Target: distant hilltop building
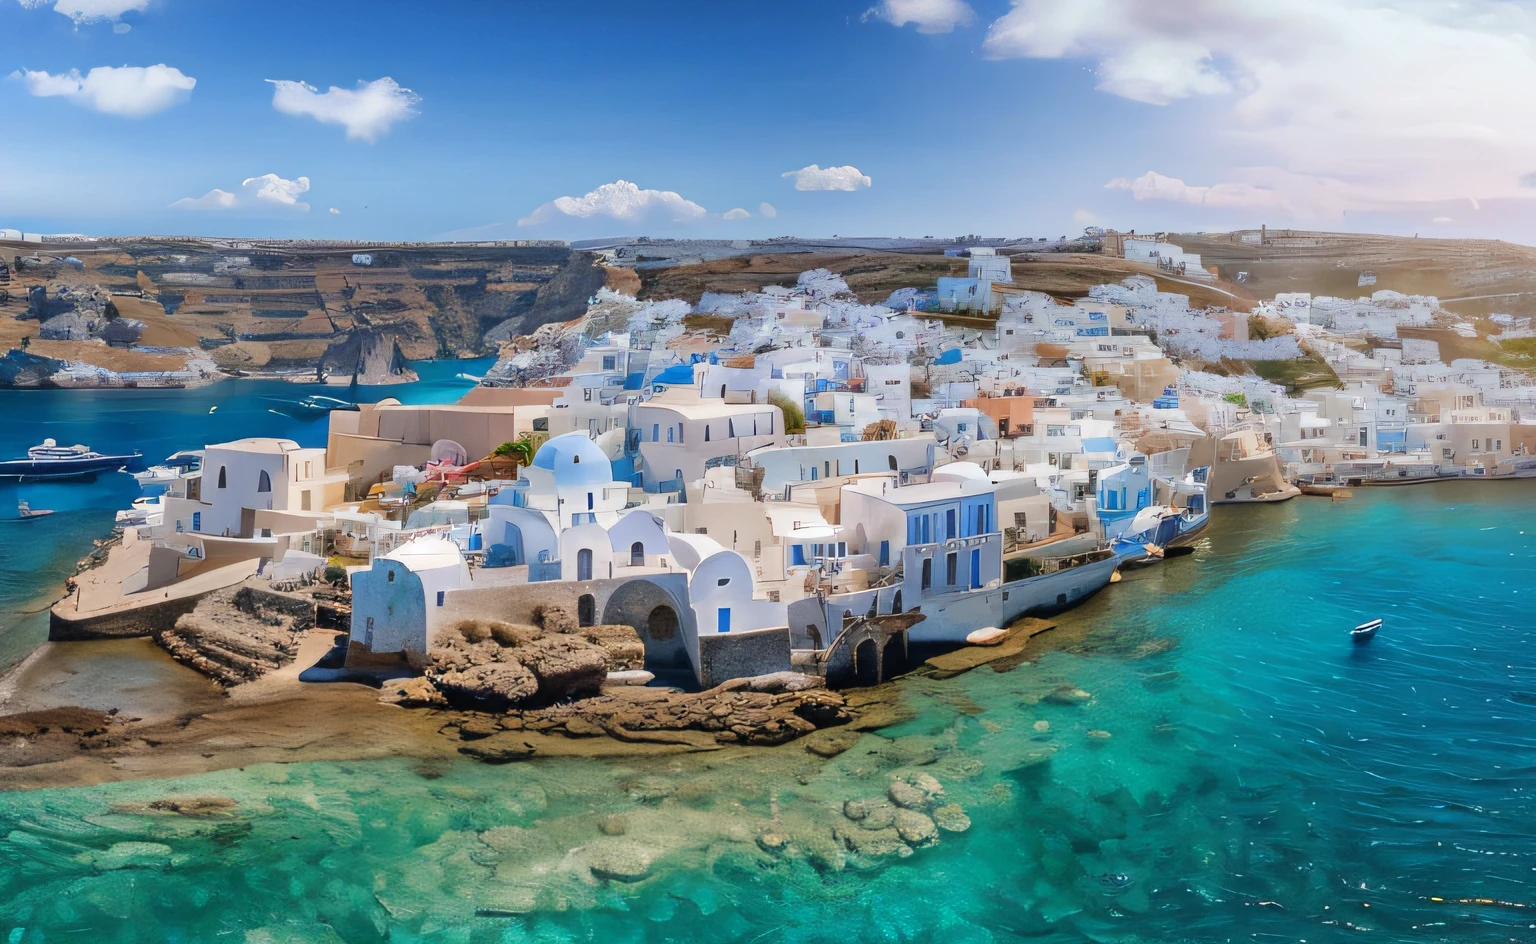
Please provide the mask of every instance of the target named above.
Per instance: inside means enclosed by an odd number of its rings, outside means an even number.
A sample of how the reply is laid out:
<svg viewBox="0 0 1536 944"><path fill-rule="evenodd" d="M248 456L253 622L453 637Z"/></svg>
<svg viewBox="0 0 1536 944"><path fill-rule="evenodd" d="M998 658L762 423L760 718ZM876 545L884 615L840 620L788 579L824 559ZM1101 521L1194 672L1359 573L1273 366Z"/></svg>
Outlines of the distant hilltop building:
<svg viewBox="0 0 1536 944"><path fill-rule="evenodd" d="M368 253L356 253L352 255L352 264L360 266L371 266L373 263L373 255Z"/></svg>

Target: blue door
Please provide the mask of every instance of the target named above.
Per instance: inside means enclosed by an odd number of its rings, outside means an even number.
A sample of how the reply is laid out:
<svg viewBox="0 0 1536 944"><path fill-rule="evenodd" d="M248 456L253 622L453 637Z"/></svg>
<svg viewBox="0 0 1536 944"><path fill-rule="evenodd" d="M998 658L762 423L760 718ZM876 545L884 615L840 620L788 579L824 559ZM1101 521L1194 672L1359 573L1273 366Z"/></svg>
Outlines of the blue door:
<svg viewBox="0 0 1536 944"><path fill-rule="evenodd" d="M193 512L192 519L192 530L195 532L201 532L201 512Z"/></svg>
<svg viewBox="0 0 1536 944"><path fill-rule="evenodd" d="M889 566L890 548L890 544L888 540L884 540L880 542L879 561L879 566L884 567Z"/></svg>
<svg viewBox="0 0 1536 944"><path fill-rule="evenodd" d="M723 633L727 633L730 631L731 611L729 607L723 607L718 609L718 632Z"/></svg>
<svg viewBox="0 0 1536 944"><path fill-rule="evenodd" d="M982 586L981 573L981 550L978 548L972 550L970 563L971 575L970 585L972 589L978 589Z"/></svg>

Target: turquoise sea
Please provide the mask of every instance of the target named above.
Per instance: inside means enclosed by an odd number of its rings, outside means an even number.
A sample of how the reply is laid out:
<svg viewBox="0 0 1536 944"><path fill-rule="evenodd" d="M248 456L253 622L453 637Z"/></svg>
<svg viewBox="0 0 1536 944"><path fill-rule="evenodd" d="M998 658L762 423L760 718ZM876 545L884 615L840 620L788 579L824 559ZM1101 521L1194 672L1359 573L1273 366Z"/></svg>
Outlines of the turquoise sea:
<svg viewBox="0 0 1536 944"><path fill-rule="evenodd" d="M475 384L457 377L460 372L480 376L493 363L492 359L413 362L421 381L411 384L350 388L269 380L230 380L187 390L0 390L0 458L17 457L49 437L64 445L83 443L104 454L143 453L145 465L157 463L177 451L248 437L289 437L304 446L325 446L328 426L325 418L294 419L273 409L313 393L371 403L390 396L408 403L454 402ZM63 594L63 582L94 540L110 534L117 511L128 507L142 492L130 475L107 473L90 482L38 483L0 482L0 672L28 654L47 636L46 610ZM17 523L15 510L18 499L57 513L46 518Z"/></svg>
<svg viewBox="0 0 1536 944"><path fill-rule="evenodd" d="M1222 507L1197 553L1133 573L1063 619L1035 660L1001 673L985 668L945 681L910 676L896 685L912 719L864 737L831 761L799 746L623 761L551 760L497 767L468 762L378 762L261 766L182 779L0 796L0 941L37 942L839 942L1536 942L1536 639L1527 598L1536 594L1536 483L1458 483L1361 491L1347 504L1307 498L1271 507ZM883 795L892 774L929 773L970 816L972 827L901 859L867 860L838 851L843 801ZM237 803L222 815L195 819L150 809L155 799L215 795ZM1352 647L1346 631L1372 615L1387 621L1373 645ZM589 866L618 863L641 881L594 880ZM1047 697L1065 684L1092 694L1083 704Z"/></svg>

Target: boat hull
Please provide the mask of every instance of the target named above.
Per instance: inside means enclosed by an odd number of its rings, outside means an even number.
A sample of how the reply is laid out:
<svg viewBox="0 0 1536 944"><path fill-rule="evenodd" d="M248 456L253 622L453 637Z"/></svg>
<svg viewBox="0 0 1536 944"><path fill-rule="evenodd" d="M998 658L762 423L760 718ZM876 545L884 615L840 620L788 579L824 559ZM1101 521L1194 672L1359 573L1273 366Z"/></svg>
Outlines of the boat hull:
<svg viewBox="0 0 1536 944"><path fill-rule="evenodd" d="M102 456L86 460L21 459L0 462L0 479L27 481L78 478L94 476L102 472L115 471L140 458L138 454L119 456Z"/></svg>

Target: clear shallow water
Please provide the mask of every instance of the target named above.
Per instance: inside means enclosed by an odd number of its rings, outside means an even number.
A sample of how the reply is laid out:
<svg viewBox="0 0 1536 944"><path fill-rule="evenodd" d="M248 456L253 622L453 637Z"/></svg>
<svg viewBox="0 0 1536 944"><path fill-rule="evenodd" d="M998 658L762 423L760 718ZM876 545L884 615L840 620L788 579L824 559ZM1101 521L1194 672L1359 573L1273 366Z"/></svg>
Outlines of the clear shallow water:
<svg viewBox="0 0 1536 944"><path fill-rule="evenodd" d="M358 389L281 381L231 380L188 390L0 390L0 458L24 456L27 449L50 437L62 444L83 443L104 454L143 453L145 464L157 463L176 451L248 437L290 438L305 446L325 446L328 427L326 417L298 419L273 411L279 403L317 394L371 403L390 396L407 403L453 402L474 385L456 374L482 375L492 360L414 362L421 382ZM110 533L117 511L127 507L142 491L130 476L108 472L93 480L46 483L0 481L0 671L24 657L46 637L46 609L63 593L62 584L94 540ZM26 522L13 521L17 500L27 500L33 508L55 510L54 516Z"/></svg>
<svg viewBox="0 0 1536 944"><path fill-rule="evenodd" d="M188 779L0 796L0 932L17 941L1050 941L1487 941L1536 941L1536 875L1536 665L1527 597L1536 593L1536 484L1460 484L1362 491L1347 505L1311 500L1264 508L1223 509L1197 554L1131 575L1064 620L1044 658L1003 674L984 669L951 680L907 679L899 688L916 717L824 762L793 745L778 749L624 762L550 761L502 767L404 761L257 767ZM875 869L835 868L830 834L844 800L882 794L892 773L920 769L937 777L974 820L972 830ZM585 864L616 842L642 848L655 860L645 882L592 883ZM146 801L184 794L221 795L239 802L228 820L143 814ZM788 834L806 855L783 860L761 852L753 839L765 828ZM1371 647L1351 647L1347 628L1377 614L1387 625ZM1058 705L1040 698L1066 682L1094 693L1088 705ZM624 837L601 835L604 816L619 816Z"/></svg>

